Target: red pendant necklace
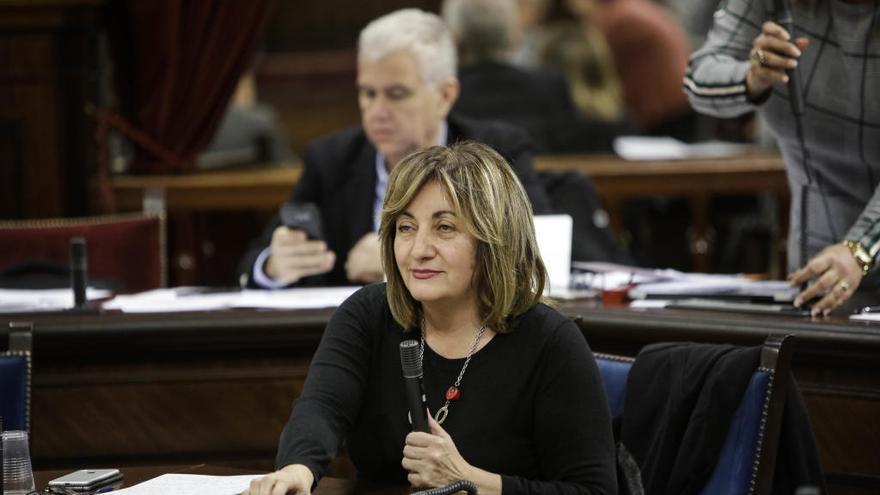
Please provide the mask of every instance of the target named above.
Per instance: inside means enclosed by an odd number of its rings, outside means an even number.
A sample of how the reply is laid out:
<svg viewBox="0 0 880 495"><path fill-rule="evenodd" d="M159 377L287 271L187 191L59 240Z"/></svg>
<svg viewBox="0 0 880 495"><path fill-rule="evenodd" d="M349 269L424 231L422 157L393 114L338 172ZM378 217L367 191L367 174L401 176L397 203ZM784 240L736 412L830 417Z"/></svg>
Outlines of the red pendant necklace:
<svg viewBox="0 0 880 495"><path fill-rule="evenodd" d="M462 367L453 385L448 388L445 394L445 404L435 414L435 420L442 425L448 415L449 409L451 402L461 399L461 390L460 388L461 382L469 363L479 344L481 338L485 330L485 325L483 325L477 330L475 339L471 348L467 355ZM423 357L425 346L425 326L423 323L421 331L420 361L423 362Z"/></svg>

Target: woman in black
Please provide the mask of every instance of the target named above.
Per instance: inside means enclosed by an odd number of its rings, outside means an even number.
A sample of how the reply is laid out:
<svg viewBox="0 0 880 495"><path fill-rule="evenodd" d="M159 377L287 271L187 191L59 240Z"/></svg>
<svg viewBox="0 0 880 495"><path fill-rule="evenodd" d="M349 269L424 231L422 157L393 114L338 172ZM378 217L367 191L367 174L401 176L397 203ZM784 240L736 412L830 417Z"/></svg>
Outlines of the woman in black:
<svg viewBox="0 0 880 495"><path fill-rule="evenodd" d="M408 156L392 171L383 207L380 234L387 283L368 286L354 294L333 314L311 365L302 395L297 399L281 440L276 464L279 470L252 483L248 495L308 494L314 488L343 440L360 477L378 483L436 487L464 478L476 483L481 493L559 493L614 494L616 490L613 447L608 410L595 361L576 324L541 302L547 274L537 249L528 198L505 159L484 145L468 143L447 148L437 146ZM399 343L407 338L420 341L431 433L411 432L400 365Z"/></svg>

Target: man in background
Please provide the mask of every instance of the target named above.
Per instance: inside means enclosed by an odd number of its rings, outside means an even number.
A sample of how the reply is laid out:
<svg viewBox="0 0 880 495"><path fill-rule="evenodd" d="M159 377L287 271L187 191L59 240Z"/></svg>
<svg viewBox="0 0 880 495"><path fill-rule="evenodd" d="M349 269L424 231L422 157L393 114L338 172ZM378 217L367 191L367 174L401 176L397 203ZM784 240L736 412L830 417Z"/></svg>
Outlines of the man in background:
<svg viewBox="0 0 880 495"><path fill-rule="evenodd" d="M244 287L281 288L297 283L308 285L345 285L377 282L383 279L376 229L389 173L404 156L421 148L466 140L483 142L493 147L510 163L526 190L536 214L549 211L549 203L532 165L530 142L524 131L504 124L482 122L447 116L459 94L454 41L446 26L438 16L415 9L402 9L373 20L361 33L358 46L357 85L362 124L321 138L305 148L304 170L289 200L294 203L312 203L317 207L323 227L323 239L308 238L305 231L282 226L278 217L274 219L244 257L240 266L240 282Z"/></svg>

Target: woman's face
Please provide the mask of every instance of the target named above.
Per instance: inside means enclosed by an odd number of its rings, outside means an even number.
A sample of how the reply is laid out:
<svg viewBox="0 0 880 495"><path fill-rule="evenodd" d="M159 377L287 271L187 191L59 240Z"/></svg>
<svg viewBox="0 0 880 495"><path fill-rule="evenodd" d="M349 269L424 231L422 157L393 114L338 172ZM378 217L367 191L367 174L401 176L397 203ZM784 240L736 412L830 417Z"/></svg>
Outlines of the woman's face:
<svg viewBox="0 0 880 495"><path fill-rule="evenodd" d="M395 259L405 285L413 297L424 304L437 303L455 303L474 304L476 300L475 270L477 239L465 229L464 219L458 217L443 188L438 182L433 181L424 185L408 206L398 217L395 224L396 232L394 243Z"/></svg>

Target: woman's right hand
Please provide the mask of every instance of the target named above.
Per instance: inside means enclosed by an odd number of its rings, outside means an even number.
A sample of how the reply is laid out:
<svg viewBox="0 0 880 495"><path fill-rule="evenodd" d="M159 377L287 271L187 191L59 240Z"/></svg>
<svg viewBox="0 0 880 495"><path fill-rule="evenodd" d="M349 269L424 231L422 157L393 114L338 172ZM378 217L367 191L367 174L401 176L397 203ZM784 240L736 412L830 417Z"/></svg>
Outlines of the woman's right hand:
<svg viewBox="0 0 880 495"><path fill-rule="evenodd" d="M311 495L311 487L314 481L314 476L310 469L301 464L295 464L286 466L280 470L271 473L266 476L252 480L248 489L244 491L241 495Z"/></svg>
<svg viewBox="0 0 880 495"><path fill-rule="evenodd" d="M762 32L753 41L753 47L750 53L750 67L746 77L746 85L748 97L753 100L757 100L776 83L788 83L788 77L785 71L796 68L802 51L809 45L809 40L804 37L800 37L791 42L791 35L784 29L774 22L768 21L762 25Z"/></svg>

